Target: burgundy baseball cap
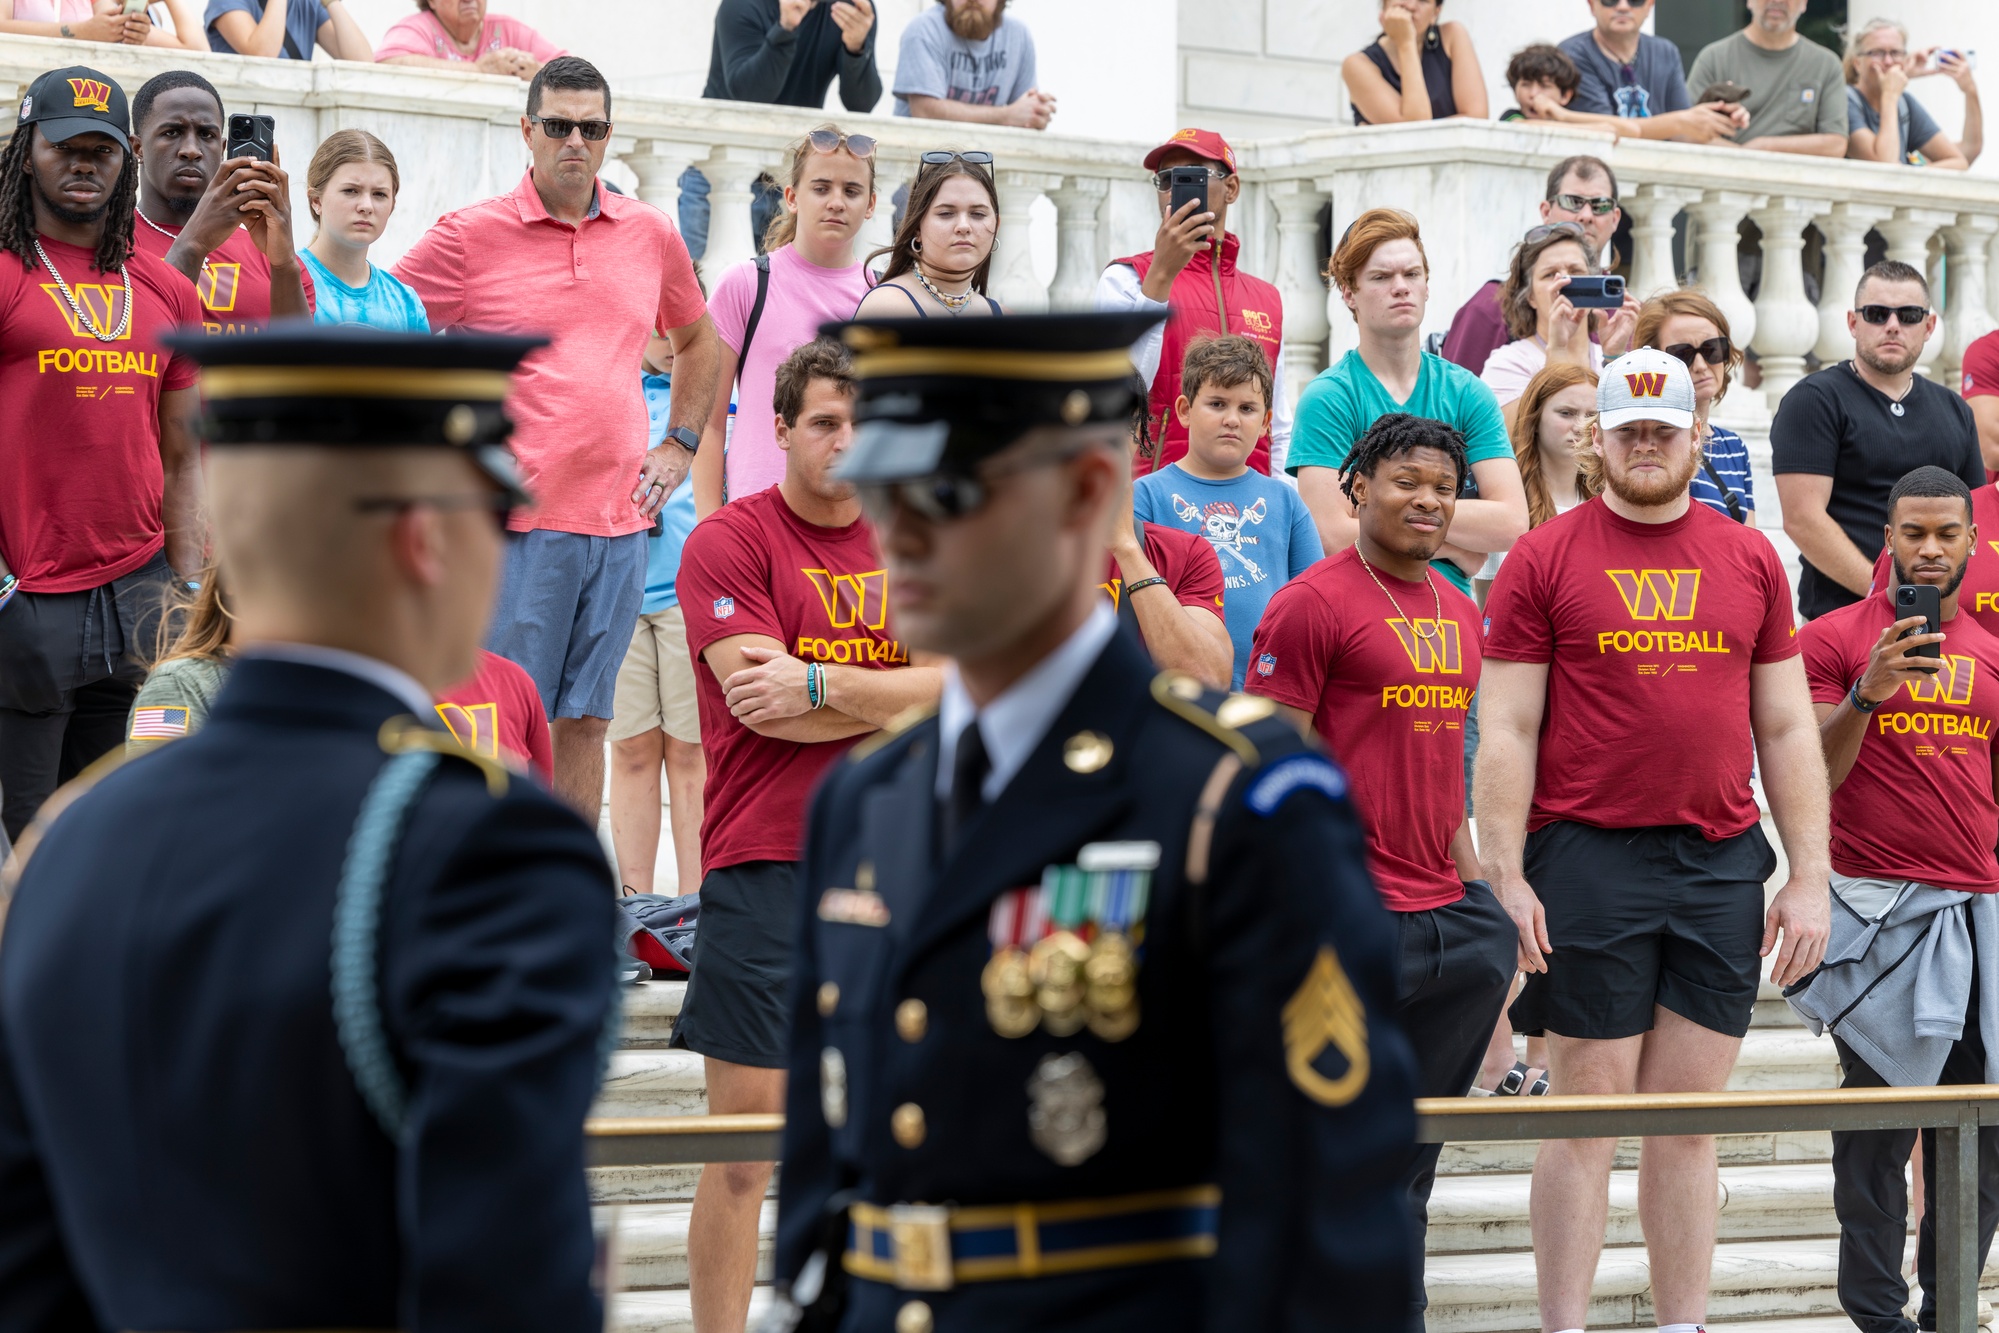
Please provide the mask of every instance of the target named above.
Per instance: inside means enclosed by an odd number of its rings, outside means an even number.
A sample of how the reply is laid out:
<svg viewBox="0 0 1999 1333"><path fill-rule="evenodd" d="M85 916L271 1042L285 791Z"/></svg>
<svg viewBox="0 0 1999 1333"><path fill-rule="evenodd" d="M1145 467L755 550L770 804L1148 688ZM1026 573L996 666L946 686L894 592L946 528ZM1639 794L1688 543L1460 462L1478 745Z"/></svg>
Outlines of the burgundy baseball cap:
<svg viewBox="0 0 1999 1333"><path fill-rule="evenodd" d="M1183 149L1220 164L1232 173L1236 170L1235 155L1225 139L1218 132L1194 128L1186 128L1178 131L1168 140L1147 154L1142 166L1148 171L1157 170L1160 159L1169 151Z"/></svg>

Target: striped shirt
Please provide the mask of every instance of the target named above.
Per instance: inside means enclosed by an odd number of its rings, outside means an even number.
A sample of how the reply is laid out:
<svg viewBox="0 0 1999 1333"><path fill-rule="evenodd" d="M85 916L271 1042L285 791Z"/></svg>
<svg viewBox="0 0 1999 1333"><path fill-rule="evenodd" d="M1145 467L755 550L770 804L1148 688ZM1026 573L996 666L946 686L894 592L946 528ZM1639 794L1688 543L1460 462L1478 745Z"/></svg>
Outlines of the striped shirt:
<svg viewBox="0 0 1999 1333"><path fill-rule="evenodd" d="M1753 512L1755 507L1750 458L1745 444L1738 434L1725 428L1712 426L1705 450L1707 462L1724 485L1738 496L1740 505L1745 512ZM1723 494L1705 465L1694 474L1690 488L1690 498L1727 515L1728 509Z"/></svg>

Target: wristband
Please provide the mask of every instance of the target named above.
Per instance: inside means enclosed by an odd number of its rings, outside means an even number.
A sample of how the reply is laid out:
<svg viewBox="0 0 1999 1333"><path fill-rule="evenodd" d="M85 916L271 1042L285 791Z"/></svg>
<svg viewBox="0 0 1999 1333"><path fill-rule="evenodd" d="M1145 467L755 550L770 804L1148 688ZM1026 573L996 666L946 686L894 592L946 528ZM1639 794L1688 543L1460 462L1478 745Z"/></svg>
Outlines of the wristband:
<svg viewBox="0 0 1999 1333"><path fill-rule="evenodd" d="M1138 591L1154 586L1166 586L1167 580L1161 576L1153 576L1128 584L1124 591L1127 598L1133 595Z"/></svg>
<svg viewBox="0 0 1999 1333"><path fill-rule="evenodd" d="M1857 679L1849 691L1849 701L1856 710L1863 714L1870 714L1881 706L1887 700L1871 703L1863 700L1858 691L1860 683Z"/></svg>
<svg viewBox="0 0 1999 1333"><path fill-rule="evenodd" d="M809 708L816 709L819 705L817 674L817 663L806 663L805 685Z"/></svg>
<svg viewBox="0 0 1999 1333"><path fill-rule="evenodd" d="M18 577L10 572L0 576L0 607L4 607L14 596L18 590L19 582Z"/></svg>

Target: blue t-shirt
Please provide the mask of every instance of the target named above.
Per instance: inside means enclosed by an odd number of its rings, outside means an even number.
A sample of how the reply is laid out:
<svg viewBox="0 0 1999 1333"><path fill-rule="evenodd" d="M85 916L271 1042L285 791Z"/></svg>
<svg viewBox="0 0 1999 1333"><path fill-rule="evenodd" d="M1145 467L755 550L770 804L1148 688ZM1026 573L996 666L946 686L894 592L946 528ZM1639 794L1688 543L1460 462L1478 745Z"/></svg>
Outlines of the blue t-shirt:
<svg viewBox="0 0 1999 1333"><path fill-rule="evenodd" d="M1919 150L1943 130L1921 104L1905 91L1898 100L1898 126L1899 138L1897 162L1910 163L1911 153ZM1849 131L1863 126L1878 135L1881 127L1881 117L1874 105L1854 85L1847 85Z"/></svg>
<svg viewBox="0 0 1999 1333"><path fill-rule="evenodd" d="M371 264L367 286L356 288L336 276L306 248L297 252L310 271L315 291L314 323L325 325L359 325L391 332L430 333L426 310L415 291L385 269Z"/></svg>
<svg viewBox="0 0 1999 1333"><path fill-rule="evenodd" d="M1464 434L1470 463L1514 457L1503 417L1491 389L1463 367L1424 352L1415 386L1406 402L1396 403L1355 349L1308 383L1298 401L1286 469L1294 476L1306 465L1340 469L1353 446L1379 416L1401 412L1446 423ZM1470 577L1449 560L1437 560L1432 566L1462 592L1470 593Z"/></svg>
<svg viewBox="0 0 1999 1333"><path fill-rule="evenodd" d="M1137 480L1134 487L1134 509L1139 520L1202 535L1210 542L1220 563L1225 582L1224 619L1234 646L1234 690L1242 687L1254 632L1273 593L1325 554L1312 515L1291 485L1251 470L1226 482L1192 477L1177 462Z"/></svg>
<svg viewBox="0 0 1999 1333"><path fill-rule="evenodd" d="M286 32L297 53L281 48L277 57L311 60L319 28L331 20L322 0L291 0L286 15ZM234 53L235 49L215 30L216 19L223 14L234 11L244 12L255 22L261 20L265 11L261 0L209 0L203 21L212 52Z"/></svg>
<svg viewBox="0 0 1999 1333"><path fill-rule="evenodd" d="M1623 65L1608 57L1595 42L1593 29L1572 36L1558 44L1580 73L1580 83L1568 109L1578 112L1638 119L1684 110L1691 105L1678 46L1668 39L1641 33L1632 64Z"/></svg>
<svg viewBox="0 0 1999 1333"><path fill-rule="evenodd" d="M1704 456L1724 485L1737 496L1741 508L1747 513L1755 510L1751 464L1747 448L1739 434L1716 425L1712 428ZM1697 469L1690 485L1690 498L1728 516L1728 509L1722 493L1704 466Z"/></svg>
<svg viewBox="0 0 1999 1333"><path fill-rule="evenodd" d="M646 582L640 614L652 614L678 605L676 585L682 549L696 522L691 469L660 511L662 532L648 536ZM670 423L670 376L643 372L642 388L649 416L649 448L656 448L663 442Z"/></svg>

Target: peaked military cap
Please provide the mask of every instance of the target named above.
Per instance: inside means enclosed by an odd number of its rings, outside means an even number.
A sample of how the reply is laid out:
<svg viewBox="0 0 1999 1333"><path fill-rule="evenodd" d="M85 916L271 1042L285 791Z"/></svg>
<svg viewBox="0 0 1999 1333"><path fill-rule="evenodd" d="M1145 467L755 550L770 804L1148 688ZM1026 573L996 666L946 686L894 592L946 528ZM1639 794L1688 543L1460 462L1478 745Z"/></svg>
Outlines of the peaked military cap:
<svg viewBox="0 0 1999 1333"><path fill-rule="evenodd" d="M464 449L477 467L521 505L531 503L506 440L514 426L503 410L512 372L528 353L549 343L545 337L481 334L429 335L387 332L350 325L320 327L301 323L260 333L211 335L195 330L166 335L165 344L202 365L203 433L212 446L288 444L359 448L444 446Z"/></svg>
<svg viewBox="0 0 1999 1333"><path fill-rule="evenodd" d="M821 335L838 338L852 351L858 388L856 437L839 470L843 479L860 483L883 483L949 472L964 473L1038 426L1128 423L1143 398L1129 351L1163 316L1150 312L1089 313L952 318L871 319L822 326Z"/></svg>

